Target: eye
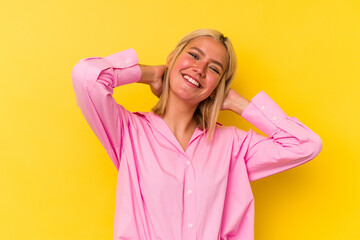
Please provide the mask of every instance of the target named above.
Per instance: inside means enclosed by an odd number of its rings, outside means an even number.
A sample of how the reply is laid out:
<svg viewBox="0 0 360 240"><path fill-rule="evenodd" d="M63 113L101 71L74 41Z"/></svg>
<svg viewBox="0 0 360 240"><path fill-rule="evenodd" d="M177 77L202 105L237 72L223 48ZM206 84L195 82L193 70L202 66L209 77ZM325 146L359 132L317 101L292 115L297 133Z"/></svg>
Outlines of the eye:
<svg viewBox="0 0 360 240"><path fill-rule="evenodd" d="M197 54L190 52L189 53L194 59L199 60L199 58Z"/></svg>
<svg viewBox="0 0 360 240"><path fill-rule="evenodd" d="M218 72L217 68L213 67L210 67L210 69L218 74L219 74L219 70Z"/></svg>

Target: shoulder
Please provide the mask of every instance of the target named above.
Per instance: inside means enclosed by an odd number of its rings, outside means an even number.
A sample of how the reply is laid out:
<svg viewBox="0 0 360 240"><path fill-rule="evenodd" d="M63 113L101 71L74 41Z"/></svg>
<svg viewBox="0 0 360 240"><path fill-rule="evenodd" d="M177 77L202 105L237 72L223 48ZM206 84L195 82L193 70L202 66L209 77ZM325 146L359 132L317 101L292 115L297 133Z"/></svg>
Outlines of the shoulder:
<svg viewBox="0 0 360 240"><path fill-rule="evenodd" d="M215 131L215 135L218 137L223 138L228 138L232 140L232 141L237 140L237 141L245 139L247 135L252 134L250 133L254 130L251 129L248 131L243 130L234 126L226 126L222 124L217 122Z"/></svg>
<svg viewBox="0 0 360 240"><path fill-rule="evenodd" d="M130 112L132 118L137 120L140 121L145 121L150 123L151 121L151 117L149 113L150 112Z"/></svg>
<svg viewBox="0 0 360 240"><path fill-rule="evenodd" d="M135 127L140 125L138 124L143 125L144 123L148 123L150 122L148 114L148 112L132 112L128 110L123 106L119 104L118 105L119 111L121 114L121 118L123 122L124 123L128 124L129 128L131 126Z"/></svg>
<svg viewBox="0 0 360 240"><path fill-rule="evenodd" d="M216 122L216 130L214 130L222 134L233 134L237 133L237 132L241 134L241 133L245 133L247 132L234 126L226 126L218 122Z"/></svg>

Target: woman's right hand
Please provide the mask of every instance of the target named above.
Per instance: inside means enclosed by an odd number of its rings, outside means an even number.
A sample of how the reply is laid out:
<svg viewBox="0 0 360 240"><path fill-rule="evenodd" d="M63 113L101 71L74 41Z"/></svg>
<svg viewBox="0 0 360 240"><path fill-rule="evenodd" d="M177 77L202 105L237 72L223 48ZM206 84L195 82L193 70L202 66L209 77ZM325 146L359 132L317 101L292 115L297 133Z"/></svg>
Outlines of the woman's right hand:
<svg viewBox="0 0 360 240"><path fill-rule="evenodd" d="M159 98L162 92L163 88L163 77L168 66L164 65L151 66L147 65L140 65L139 63L139 65L141 69L141 77L139 83L142 83L150 85L151 90L155 96Z"/></svg>

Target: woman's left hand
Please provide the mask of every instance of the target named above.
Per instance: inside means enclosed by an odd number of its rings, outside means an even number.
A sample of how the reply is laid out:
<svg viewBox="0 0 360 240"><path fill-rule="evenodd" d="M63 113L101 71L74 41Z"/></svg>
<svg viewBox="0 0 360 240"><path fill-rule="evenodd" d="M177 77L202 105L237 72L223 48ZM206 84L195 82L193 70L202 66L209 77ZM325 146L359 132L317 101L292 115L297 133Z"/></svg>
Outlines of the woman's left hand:
<svg viewBox="0 0 360 240"><path fill-rule="evenodd" d="M228 93L224 100L220 110L229 110L239 114L240 116L242 112L243 112L250 102L250 101L245 98L239 94L233 89L231 88Z"/></svg>

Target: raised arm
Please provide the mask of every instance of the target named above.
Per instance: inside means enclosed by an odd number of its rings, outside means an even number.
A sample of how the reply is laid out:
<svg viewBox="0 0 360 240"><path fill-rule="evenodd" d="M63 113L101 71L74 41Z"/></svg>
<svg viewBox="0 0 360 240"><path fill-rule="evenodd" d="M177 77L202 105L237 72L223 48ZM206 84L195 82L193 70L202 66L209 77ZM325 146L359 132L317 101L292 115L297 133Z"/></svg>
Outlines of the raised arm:
<svg viewBox="0 0 360 240"><path fill-rule="evenodd" d="M234 152L235 158L243 157L246 165L250 181L255 180L281 172L297 166L309 161L317 156L320 152L322 148L322 141L320 137L296 118L287 116L285 112L262 90L249 102L238 98L238 103L244 105L239 107L241 116L250 122L269 137L265 137L251 130L247 133L239 129L235 129L235 134L236 148Z"/></svg>
<svg viewBox="0 0 360 240"><path fill-rule="evenodd" d="M136 53L133 48L104 57L106 58L98 57L86 58L79 61L74 67L71 75L73 80L73 85L76 97L77 103L89 125L100 141L118 170L119 167L122 149L123 137L128 129L129 119L133 116L124 107L118 104L113 97L113 88L123 85L137 82L150 85L151 89L155 95L160 96L162 89L162 76L166 68L164 65L156 66L147 66L138 64L138 58Z"/></svg>
<svg viewBox="0 0 360 240"><path fill-rule="evenodd" d="M75 65L71 74L77 103L89 125L107 152L117 169L119 168L122 143L122 137L123 133L126 129L127 123L129 121L130 113L124 109L124 107L116 103L112 95L115 87L139 81L141 76L141 70L138 64L138 58L136 53L132 48L124 51L113 54L104 58L96 57L82 59Z"/></svg>
<svg viewBox="0 0 360 240"><path fill-rule="evenodd" d="M142 75L142 68L138 64L138 58L136 53L132 48L124 51L113 54L104 58L96 57L82 59L75 65L71 74L77 103L89 125L100 141L117 169L119 168L123 136L124 133L127 129L127 125L132 114L123 107L117 103L112 96L113 92L113 88L123 85L136 82L140 82L144 83L148 81L147 78L151 77L151 72L152 68L145 68Z"/></svg>

